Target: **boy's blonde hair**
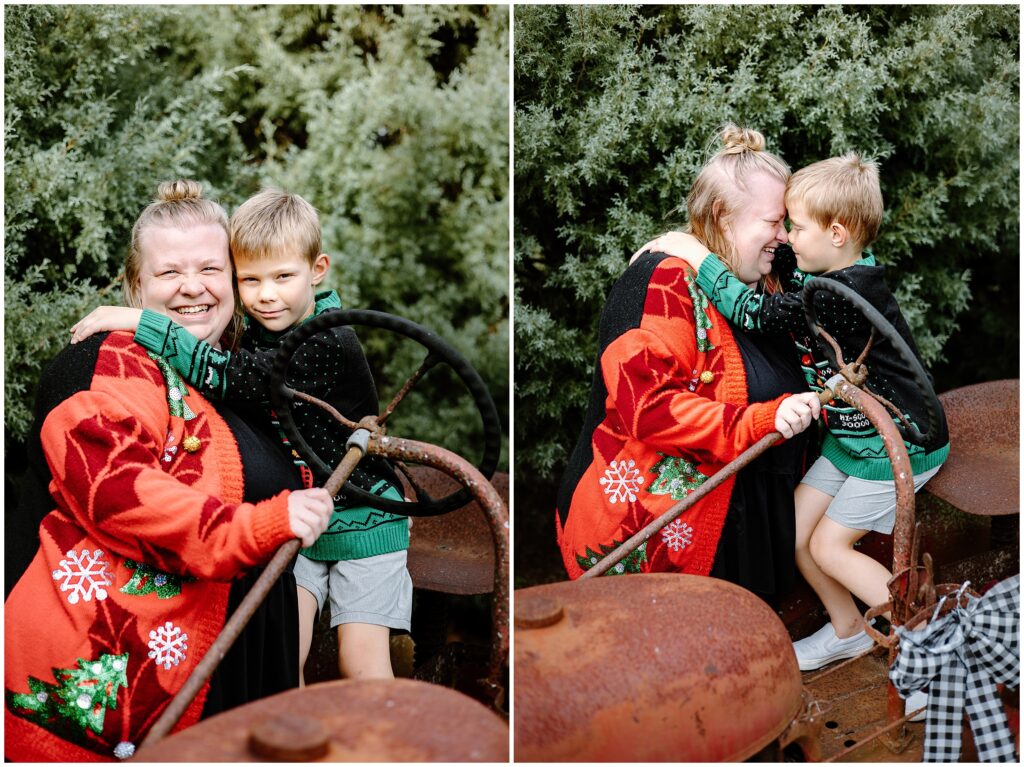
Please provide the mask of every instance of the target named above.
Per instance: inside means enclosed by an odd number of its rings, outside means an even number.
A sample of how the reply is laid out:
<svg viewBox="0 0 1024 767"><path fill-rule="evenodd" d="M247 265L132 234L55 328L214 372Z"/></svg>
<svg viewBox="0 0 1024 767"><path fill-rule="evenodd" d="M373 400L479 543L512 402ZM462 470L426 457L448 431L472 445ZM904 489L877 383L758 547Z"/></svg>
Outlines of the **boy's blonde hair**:
<svg viewBox="0 0 1024 767"><path fill-rule="evenodd" d="M828 228L834 221L844 226L859 249L867 247L877 237L884 213L883 200L880 187L878 166L876 162L862 159L857 152L849 152L841 156L830 158L813 164L799 170L788 181L786 193L787 207L792 200L802 203L808 215L822 228Z"/></svg>
<svg viewBox="0 0 1024 767"><path fill-rule="evenodd" d="M180 179L162 183L158 187L156 199L143 210L133 227L122 280L122 289L125 305L135 308L142 308L140 288L141 262L141 234L147 227L158 226L182 229L209 224L220 225L228 234L228 218L223 208L215 202L204 198L201 184L193 180Z"/></svg>
<svg viewBox="0 0 1024 767"><path fill-rule="evenodd" d="M689 223L687 230L718 256L731 271L736 272L736 251L726 236L726 224L731 216L742 204L747 179L752 173L761 172L777 178L784 183L788 181L791 170L781 158L765 150L765 138L761 132L727 123L716 136L723 146L700 170L687 198ZM777 281L772 274L764 279L767 288L777 287Z"/></svg>
<svg viewBox="0 0 1024 767"><path fill-rule="evenodd" d="M278 189L268 188L245 201L230 218L230 244L232 256L235 261L260 261L276 258L289 251L299 253L312 266L322 251L321 229L316 209L299 195L284 192Z"/></svg>

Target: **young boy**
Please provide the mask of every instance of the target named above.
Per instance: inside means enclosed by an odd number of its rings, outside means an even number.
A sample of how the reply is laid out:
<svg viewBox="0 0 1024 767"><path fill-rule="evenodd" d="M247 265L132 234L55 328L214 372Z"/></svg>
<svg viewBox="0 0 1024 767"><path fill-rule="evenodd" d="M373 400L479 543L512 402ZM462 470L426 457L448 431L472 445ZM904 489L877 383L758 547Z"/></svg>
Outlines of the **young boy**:
<svg viewBox="0 0 1024 767"><path fill-rule="evenodd" d="M877 166L851 153L812 164L794 174L787 184L786 201L791 227L789 236L796 269L786 248L776 250L774 270L787 283L787 293L759 294L742 283L692 237L672 235L674 252L698 269L698 285L727 319L746 331L770 333L794 333L807 383L817 392L834 373L821 350L826 341L812 342L805 321L800 290L808 279L833 279L853 289L882 313L917 355L909 328L884 280L884 270L865 249L875 238L884 215ZM891 534L895 520L895 488L891 468L879 434L862 413L836 399L821 409L826 428L820 456L796 490L797 566L825 605L832 620L814 635L793 643L801 671L817 669L833 661L857 655L872 644L850 592L870 607L887 601L888 570L872 558L855 550L853 545L870 530ZM869 389L887 399L919 426L927 420L924 403L905 366L890 345L876 342L867 359ZM870 337L870 326L857 309L831 294L820 292L819 324L837 340L847 361L855 360ZM916 491L937 472L950 451L943 413L937 437L928 445L907 444Z"/></svg>
<svg viewBox="0 0 1024 767"><path fill-rule="evenodd" d="M258 405L269 419L270 368L282 337L308 318L341 308L334 291L315 292L329 269L329 257L321 251L321 232L316 210L300 196L267 189L243 203L230 219L230 246L236 274L238 293L249 319L238 352L222 352L197 339L163 314L120 307L101 307L73 328L73 341L102 330L136 330L135 340L154 354L160 355L187 380L209 397ZM410 629L412 583L406 567L409 519L349 503L339 494L329 527L313 546L302 551L295 563L300 623L300 684L317 616L330 595L332 628L338 628L339 664L342 675L350 678L391 677L389 629ZM292 387L325 400L353 422L377 412L378 404L374 383L358 340L351 328L337 327L299 348L288 369ZM296 401L294 412L297 425L313 449L332 467L339 461L350 432L318 407ZM349 481L370 492L400 501L399 483L386 461L365 456ZM290 449L282 432L282 447L292 455L310 485L311 473Z"/></svg>

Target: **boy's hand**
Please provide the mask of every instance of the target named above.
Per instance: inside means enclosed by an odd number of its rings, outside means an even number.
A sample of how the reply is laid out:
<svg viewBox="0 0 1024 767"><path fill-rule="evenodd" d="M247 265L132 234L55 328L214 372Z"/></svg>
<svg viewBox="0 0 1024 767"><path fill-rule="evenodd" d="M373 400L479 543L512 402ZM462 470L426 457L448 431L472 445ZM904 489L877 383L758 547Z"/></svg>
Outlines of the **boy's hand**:
<svg viewBox="0 0 1024 767"><path fill-rule="evenodd" d="M644 252L662 252L683 259L695 270L699 270L701 264L710 251L695 237L691 234L679 232L669 232L653 240L645 245L630 258L630 265Z"/></svg>
<svg viewBox="0 0 1024 767"><path fill-rule="evenodd" d="M140 321L142 310L127 307L109 306L100 306L91 312L70 329L72 336L69 343L77 343L98 332L122 330L136 331Z"/></svg>
<svg viewBox="0 0 1024 767"><path fill-rule="evenodd" d="M326 529L334 508L333 499L325 488L312 488L290 492L288 500L288 511L290 527L295 537L301 539L303 547L310 547Z"/></svg>
<svg viewBox="0 0 1024 767"><path fill-rule="evenodd" d="M774 428L787 439L791 438L805 430L815 418L819 417L821 404L817 394L809 391L793 395L783 400L776 412Z"/></svg>

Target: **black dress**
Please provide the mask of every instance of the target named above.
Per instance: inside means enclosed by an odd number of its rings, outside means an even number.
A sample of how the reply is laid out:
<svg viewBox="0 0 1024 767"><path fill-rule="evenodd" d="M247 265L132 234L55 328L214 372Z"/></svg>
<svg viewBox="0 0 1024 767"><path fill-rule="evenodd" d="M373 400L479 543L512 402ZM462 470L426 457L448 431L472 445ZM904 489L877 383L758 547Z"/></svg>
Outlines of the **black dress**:
<svg viewBox="0 0 1024 767"><path fill-rule="evenodd" d="M290 567L278 580L211 676L210 688L201 714L205 718L237 706L298 686L298 612L295 580ZM257 502L271 497L284 489L302 489L301 479L294 465L281 448L280 437L273 432L263 412L238 406L230 407L222 402L210 402L230 427L238 445L243 466L245 502ZM232 615L264 569L255 568L233 582L229 596L226 620Z"/></svg>
<svg viewBox="0 0 1024 767"><path fill-rule="evenodd" d="M813 442L810 438L816 431L813 424L808 430L766 451L737 475L730 503L710 575L735 583L753 592L773 606L792 589L795 581L795 526L794 491L808 465L804 453ZM748 401L752 403L772 400L782 394L808 391L792 340L788 335L748 334L729 323L743 359L747 379Z"/></svg>

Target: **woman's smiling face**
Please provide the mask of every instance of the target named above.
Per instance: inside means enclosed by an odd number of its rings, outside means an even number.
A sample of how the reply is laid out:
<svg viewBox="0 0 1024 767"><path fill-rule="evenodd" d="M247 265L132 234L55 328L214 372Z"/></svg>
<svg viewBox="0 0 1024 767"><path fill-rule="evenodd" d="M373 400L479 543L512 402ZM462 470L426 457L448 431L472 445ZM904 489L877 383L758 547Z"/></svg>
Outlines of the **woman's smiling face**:
<svg viewBox="0 0 1024 767"><path fill-rule="evenodd" d="M197 338L216 346L230 321L234 310L233 278L229 257L228 235L220 224L198 224L182 229L164 226L148 226L140 234L141 256L139 290L142 307L165 315L184 327Z"/></svg>
<svg viewBox="0 0 1024 767"><path fill-rule="evenodd" d="M741 190L738 205L730 214L725 223L725 234L735 250L734 271L741 281L753 288L763 276L770 272L776 246L787 242L788 237L785 225L786 211L784 199L786 184L781 179L763 172L750 173L746 181L746 190Z"/></svg>

